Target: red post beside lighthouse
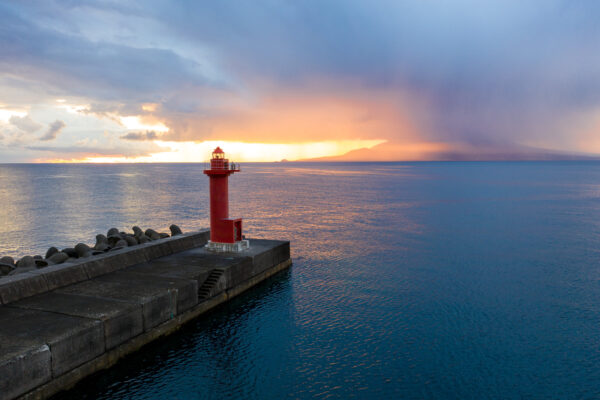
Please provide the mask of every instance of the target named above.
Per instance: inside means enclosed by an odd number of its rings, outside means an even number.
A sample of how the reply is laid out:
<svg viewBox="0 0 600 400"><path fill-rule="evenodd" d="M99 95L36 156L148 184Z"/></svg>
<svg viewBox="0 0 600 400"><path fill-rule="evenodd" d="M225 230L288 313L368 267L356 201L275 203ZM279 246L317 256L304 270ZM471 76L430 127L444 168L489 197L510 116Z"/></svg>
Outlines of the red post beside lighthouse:
<svg viewBox="0 0 600 400"><path fill-rule="evenodd" d="M225 158L225 153L218 147L213 151L209 169L204 170L204 173L210 177L210 214L211 238L207 246L209 250L216 251L240 251L248 247L248 241L242 239L242 219L230 219L228 211L228 179L229 175L240 171L239 166Z"/></svg>

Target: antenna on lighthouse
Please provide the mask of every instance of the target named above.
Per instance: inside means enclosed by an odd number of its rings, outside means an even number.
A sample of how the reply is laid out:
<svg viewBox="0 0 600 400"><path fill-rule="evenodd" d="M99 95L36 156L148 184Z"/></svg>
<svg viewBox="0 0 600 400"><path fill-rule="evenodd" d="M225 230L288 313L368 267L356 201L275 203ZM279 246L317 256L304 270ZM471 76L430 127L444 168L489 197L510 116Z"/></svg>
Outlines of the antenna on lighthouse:
<svg viewBox="0 0 600 400"><path fill-rule="evenodd" d="M203 171L210 179L210 226L211 230L210 239L207 245L207 250L218 252L238 252L243 250L249 248L249 241L243 239L242 232L242 218L234 219L229 218L228 181L228 176L240 171L239 165L230 161L226 158L223 150L218 146L212 153L212 157L210 161L210 168Z"/></svg>

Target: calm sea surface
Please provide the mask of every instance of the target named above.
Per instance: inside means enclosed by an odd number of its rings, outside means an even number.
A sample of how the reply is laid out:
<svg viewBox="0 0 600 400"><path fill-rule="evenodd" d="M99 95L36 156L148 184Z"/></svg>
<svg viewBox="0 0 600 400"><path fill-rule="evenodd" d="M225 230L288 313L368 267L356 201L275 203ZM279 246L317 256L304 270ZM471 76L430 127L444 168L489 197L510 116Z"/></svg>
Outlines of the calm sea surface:
<svg viewBox="0 0 600 400"><path fill-rule="evenodd" d="M293 267L172 335L121 361L116 368L95 375L59 398L72 399L147 399L412 398L441 399L524 398L600 398L600 162L530 163L305 163L249 164L230 179L230 215L243 218L247 237L291 240ZM208 181L199 165L0 165L0 255L43 254L50 245L67 247L81 241L93 242L94 235L114 226L128 231L133 225L165 231L174 222L187 231L208 226Z"/></svg>

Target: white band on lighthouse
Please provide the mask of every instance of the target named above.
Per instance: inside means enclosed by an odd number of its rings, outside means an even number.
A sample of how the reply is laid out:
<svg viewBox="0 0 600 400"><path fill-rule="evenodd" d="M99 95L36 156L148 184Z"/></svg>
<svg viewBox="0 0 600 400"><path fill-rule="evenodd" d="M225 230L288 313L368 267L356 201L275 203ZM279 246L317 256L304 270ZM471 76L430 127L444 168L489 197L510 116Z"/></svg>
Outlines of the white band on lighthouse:
<svg viewBox="0 0 600 400"><path fill-rule="evenodd" d="M208 241L206 245L206 249L213 252L240 252L249 248L249 240L242 240L234 243L228 243L214 242Z"/></svg>

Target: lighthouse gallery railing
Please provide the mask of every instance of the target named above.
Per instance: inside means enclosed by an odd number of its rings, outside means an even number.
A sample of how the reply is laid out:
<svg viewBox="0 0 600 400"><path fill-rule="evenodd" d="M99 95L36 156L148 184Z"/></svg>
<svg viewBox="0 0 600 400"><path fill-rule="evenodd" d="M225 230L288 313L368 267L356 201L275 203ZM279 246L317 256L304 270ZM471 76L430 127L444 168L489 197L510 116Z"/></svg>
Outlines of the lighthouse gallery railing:
<svg viewBox="0 0 600 400"><path fill-rule="evenodd" d="M241 171L241 166L240 164L235 162L231 162L223 160L223 162L215 163L207 162L203 163L204 165L204 169L220 170L224 170Z"/></svg>

